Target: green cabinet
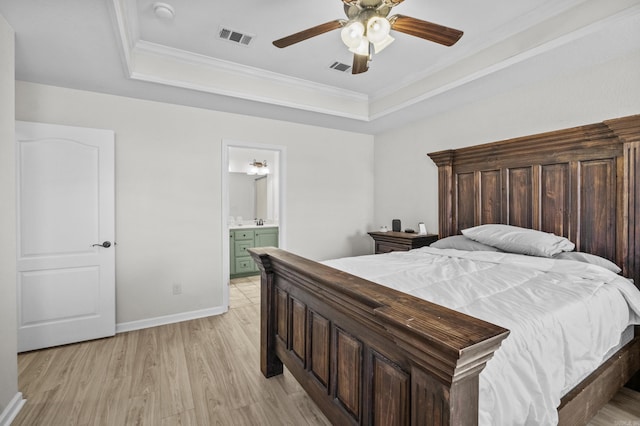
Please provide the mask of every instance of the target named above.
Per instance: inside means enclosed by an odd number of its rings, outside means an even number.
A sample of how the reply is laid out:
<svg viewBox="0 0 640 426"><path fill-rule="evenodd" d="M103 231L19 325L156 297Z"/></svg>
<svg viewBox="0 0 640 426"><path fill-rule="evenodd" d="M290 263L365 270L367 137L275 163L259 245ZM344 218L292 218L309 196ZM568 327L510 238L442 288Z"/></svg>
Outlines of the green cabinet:
<svg viewBox="0 0 640 426"><path fill-rule="evenodd" d="M259 273L258 269L247 250L254 247L278 246L278 227L270 227L264 228L258 227L256 228L240 229L230 230L230 243L229 247L230 255L230 274L231 278L255 275Z"/></svg>
<svg viewBox="0 0 640 426"><path fill-rule="evenodd" d="M278 228L266 228L262 229L255 229L255 247L278 247Z"/></svg>

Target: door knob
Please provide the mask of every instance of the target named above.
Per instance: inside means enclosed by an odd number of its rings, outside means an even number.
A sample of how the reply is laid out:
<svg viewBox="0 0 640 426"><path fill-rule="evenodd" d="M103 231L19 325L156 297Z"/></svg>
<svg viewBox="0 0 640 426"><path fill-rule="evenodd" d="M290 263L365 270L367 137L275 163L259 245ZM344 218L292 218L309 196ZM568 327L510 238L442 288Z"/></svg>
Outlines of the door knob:
<svg viewBox="0 0 640 426"><path fill-rule="evenodd" d="M109 248L111 246L111 242L107 241L102 242L104 243L98 244L93 244L92 247L98 246L106 248Z"/></svg>

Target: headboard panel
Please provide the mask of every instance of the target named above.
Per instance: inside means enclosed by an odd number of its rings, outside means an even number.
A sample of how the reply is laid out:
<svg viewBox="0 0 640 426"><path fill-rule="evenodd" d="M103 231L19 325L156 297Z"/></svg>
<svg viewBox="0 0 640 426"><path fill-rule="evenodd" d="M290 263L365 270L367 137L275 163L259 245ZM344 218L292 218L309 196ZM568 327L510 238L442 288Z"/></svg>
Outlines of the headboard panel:
<svg viewBox="0 0 640 426"><path fill-rule="evenodd" d="M592 253L610 259L623 268L624 275L632 278L640 286L640 176L640 114L579 127L453 150L442 151L428 154L438 167L439 185L439 233L441 238L459 233L465 228L487 223L502 223L536 229L565 236L576 243L576 250Z"/></svg>

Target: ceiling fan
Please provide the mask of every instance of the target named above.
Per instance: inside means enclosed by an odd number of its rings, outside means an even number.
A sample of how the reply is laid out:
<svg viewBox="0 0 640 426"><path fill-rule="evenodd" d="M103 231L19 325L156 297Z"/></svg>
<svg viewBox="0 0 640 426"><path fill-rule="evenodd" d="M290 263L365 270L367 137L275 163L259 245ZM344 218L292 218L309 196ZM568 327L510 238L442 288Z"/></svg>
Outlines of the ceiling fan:
<svg viewBox="0 0 640 426"><path fill-rule="evenodd" d="M342 0L348 20L338 19L315 26L272 42L276 47L283 48L336 29L342 28L341 37L343 41L354 55L352 70L352 74L367 72L373 52L378 53L394 41L390 34L390 29L448 46L455 44L463 34L462 31L403 15L388 16L393 7L405 0Z"/></svg>

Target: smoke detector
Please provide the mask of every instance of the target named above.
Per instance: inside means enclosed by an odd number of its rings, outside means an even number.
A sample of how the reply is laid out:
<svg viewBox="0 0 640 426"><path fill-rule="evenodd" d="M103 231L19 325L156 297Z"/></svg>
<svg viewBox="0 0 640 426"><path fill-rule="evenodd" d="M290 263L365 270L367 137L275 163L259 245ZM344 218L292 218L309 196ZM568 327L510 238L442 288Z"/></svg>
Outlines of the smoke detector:
<svg viewBox="0 0 640 426"><path fill-rule="evenodd" d="M175 13L174 9L170 4L159 2L153 3L153 10L156 16L161 19L166 20L173 20Z"/></svg>

